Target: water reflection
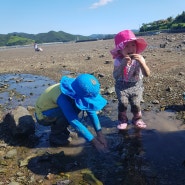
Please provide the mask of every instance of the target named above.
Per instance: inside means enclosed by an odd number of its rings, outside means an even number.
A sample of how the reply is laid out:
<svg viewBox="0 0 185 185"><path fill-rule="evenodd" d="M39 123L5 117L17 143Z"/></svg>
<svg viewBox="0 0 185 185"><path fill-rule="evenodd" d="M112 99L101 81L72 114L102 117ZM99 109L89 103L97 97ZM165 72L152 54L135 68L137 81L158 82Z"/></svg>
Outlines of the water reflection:
<svg viewBox="0 0 185 185"><path fill-rule="evenodd" d="M0 103L2 106L5 105L7 110L15 107L19 105L24 106L34 106L34 104L39 95L44 91L46 87L50 86L52 84L56 83L55 81L43 76L34 75L30 74L2 74L4 75L0 75L1 82L0 93Z"/></svg>

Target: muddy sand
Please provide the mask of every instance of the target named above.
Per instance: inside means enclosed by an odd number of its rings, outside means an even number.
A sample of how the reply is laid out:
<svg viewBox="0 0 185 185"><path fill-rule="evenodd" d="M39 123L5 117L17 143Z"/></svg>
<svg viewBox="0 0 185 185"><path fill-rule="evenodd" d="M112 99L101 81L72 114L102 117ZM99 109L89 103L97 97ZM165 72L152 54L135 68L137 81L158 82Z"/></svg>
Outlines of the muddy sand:
<svg viewBox="0 0 185 185"><path fill-rule="evenodd" d="M148 43L148 48L143 54L151 71L151 76L143 79L145 88L142 106L143 118L148 125L146 129L141 131L135 130L131 123L126 131L120 132L116 129L117 119L117 101L115 93L112 90L114 83L112 75L113 65L113 61L109 52L114 46L113 40L87 42L40 45L43 49L43 52L35 52L33 46L22 48L0 48L0 81L1 85L0 90L0 118L1 122L0 131L0 151L1 155L0 162L0 184L51 184L95 184L114 185L121 184L125 185L130 184L151 184L166 185L168 184L181 185L185 183L185 151L184 147L185 139L184 123L185 117L185 107L182 95L185 90L185 33L177 34L161 34L153 36L144 36ZM3 115L8 111L18 105L25 106L33 106L36 99L48 85L58 82L63 75L77 76L80 73L90 73L95 75L100 81L102 94L109 102L105 108L99 115L102 124L103 130L109 143L110 153L105 155L98 154L92 146L81 138L74 138L69 146L53 148L48 144L49 127L42 127L36 124L36 134L38 138L38 142L31 147L22 143L13 141L6 134L6 125L3 124ZM8 154L14 151L16 151L12 157L8 158ZM133 117L128 111L129 120ZM7 83L9 88L4 88ZM90 120L83 120L86 123ZM22 79L19 83L17 79ZM91 129L91 125L86 125Z"/></svg>

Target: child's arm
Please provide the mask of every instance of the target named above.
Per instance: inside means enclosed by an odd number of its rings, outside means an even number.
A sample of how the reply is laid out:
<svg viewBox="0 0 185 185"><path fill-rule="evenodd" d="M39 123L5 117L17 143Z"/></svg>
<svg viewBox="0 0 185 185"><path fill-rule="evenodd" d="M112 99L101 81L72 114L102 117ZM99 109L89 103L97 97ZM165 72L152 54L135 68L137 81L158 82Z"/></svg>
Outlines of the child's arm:
<svg viewBox="0 0 185 185"><path fill-rule="evenodd" d="M57 105L58 104L65 117L68 121L70 125L76 129L87 141L91 141L94 137L92 133L79 121L77 112L75 110L72 104L69 100L66 95L62 94L58 97L57 101Z"/></svg>
<svg viewBox="0 0 185 185"><path fill-rule="evenodd" d="M67 95L62 94L58 97L57 102L57 103L61 109L61 110L72 127L73 127L88 141L92 143L99 152L101 152L105 153L107 150L107 149L103 143L97 138L87 129L87 127L82 124L78 119L78 115L73 106L66 96ZM97 127L96 133L101 132L101 128L99 124L97 122ZM95 120L97 119L95 115ZM101 137L101 134L100 135Z"/></svg>
<svg viewBox="0 0 185 185"><path fill-rule="evenodd" d="M100 142L101 143L106 147L107 147L107 142L101 130L101 126L97 113L94 111L87 111L87 113L90 118L92 123L97 135L97 138Z"/></svg>
<svg viewBox="0 0 185 185"><path fill-rule="evenodd" d="M140 64L143 75L147 77L150 76L150 70L146 63L144 58L142 58L144 57L138 54L134 54L132 55L133 59L137 60Z"/></svg>

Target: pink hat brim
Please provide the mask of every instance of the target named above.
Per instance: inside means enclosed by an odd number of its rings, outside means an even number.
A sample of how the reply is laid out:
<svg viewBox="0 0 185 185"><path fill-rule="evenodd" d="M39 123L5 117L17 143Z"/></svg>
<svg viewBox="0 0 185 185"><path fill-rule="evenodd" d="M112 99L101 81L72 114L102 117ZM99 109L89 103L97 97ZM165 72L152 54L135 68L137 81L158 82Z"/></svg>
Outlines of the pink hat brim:
<svg viewBox="0 0 185 185"><path fill-rule="evenodd" d="M138 54L141 53L146 49L147 45L146 41L142 38L134 38L136 39L132 39L124 41L122 46L121 48L117 46L112 50L110 52L112 55L114 59L118 57L120 57L123 55L119 54L118 50L119 51L125 48L126 44L131 41L134 41L135 40L137 45L137 49L136 53Z"/></svg>

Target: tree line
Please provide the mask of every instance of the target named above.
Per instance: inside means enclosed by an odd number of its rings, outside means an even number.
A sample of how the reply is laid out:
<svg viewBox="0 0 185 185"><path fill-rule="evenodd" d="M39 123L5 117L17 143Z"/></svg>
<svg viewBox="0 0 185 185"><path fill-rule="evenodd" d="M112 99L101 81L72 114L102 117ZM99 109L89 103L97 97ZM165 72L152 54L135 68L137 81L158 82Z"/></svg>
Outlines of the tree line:
<svg viewBox="0 0 185 185"><path fill-rule="evenodd" d="M182 14L178 15L174 18L173 17L169 17L166 19L164 19L148 23L143 23L139 30L139 32L155 31L159 30L157 31L164 30L185 30L185 11L183 11Z"/></svg>

